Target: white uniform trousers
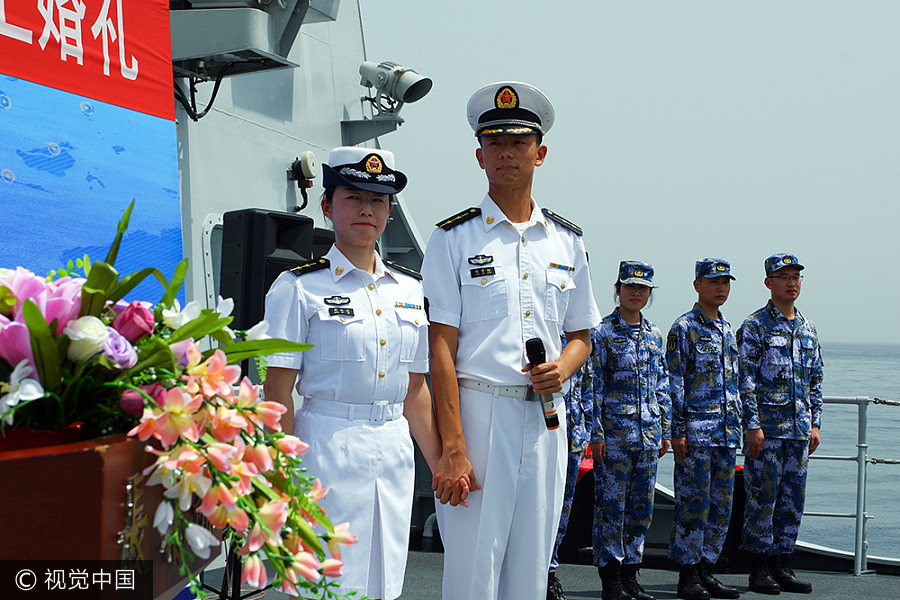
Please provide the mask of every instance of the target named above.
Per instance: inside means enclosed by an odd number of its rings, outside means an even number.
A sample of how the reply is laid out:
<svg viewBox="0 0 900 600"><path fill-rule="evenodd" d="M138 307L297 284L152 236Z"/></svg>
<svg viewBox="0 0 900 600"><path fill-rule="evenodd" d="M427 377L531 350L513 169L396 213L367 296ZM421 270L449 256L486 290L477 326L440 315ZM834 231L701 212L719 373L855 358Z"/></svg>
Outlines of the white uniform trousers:
<svg viewBox="0 0 900 600"><path fill-rule="evenodd" d="M405 417L375 425L365 420L354 420L317 414L300 409L296 412L294 434L311 445L309 451L302 456L303 466L308 468L307 475L314 476L331 489L320 504L333 524L349 522L349 531L359 538L356 544L341 547L344 575L334 580L340 584L339 593L356 590L373 598L390 600L401 595L407 558L410 522L414 485L414 464L412 440Z"/></svg>
<svg viewBox="0 0 900 600"><path fill-rule="evenodd" d="M542 600L546 595L548 568L560 515L564 490L567 442L564 403L557 409L561 427L552 431L546 430L541 403L463 388L460 388L460 411L467 455L482 489L471 493L467 500L469 507L436 504L437 519L444 548L443 598L450 600Z"/></svg>

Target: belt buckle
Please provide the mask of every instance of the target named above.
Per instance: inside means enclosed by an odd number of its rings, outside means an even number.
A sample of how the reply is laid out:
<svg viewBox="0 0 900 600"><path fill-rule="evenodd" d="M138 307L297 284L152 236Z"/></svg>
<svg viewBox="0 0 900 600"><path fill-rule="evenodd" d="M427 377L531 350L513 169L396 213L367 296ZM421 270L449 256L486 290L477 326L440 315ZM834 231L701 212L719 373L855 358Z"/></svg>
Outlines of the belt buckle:
<svg viewBox="0 0 900 600"><path fill-rule="evenodd" d="M370 424L377 424L385 422L387 414L387 410L389 405L387 401L377 401L373 403L370 418Z"/></svg>

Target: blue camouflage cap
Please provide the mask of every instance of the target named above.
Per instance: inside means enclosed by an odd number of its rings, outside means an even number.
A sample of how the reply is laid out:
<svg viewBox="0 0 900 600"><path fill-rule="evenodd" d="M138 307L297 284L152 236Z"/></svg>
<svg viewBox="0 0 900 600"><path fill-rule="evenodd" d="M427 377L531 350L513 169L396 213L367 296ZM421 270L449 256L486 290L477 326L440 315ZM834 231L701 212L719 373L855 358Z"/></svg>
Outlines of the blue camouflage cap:
<svg viewBox="0 0 900 600"><path fill-rule="evenodd" d="M733 280L736 278L731 275L729 262L723 259L715 258L705 258L696 262L695 267L695 278L705 277L708 278L714 278L726 276Z"/></svg>
<svg viewBox="0 0 900 600"><path fill-rule="evenodd" d="M623 284L638 284L653 288L657 287L652 282L654 271L653 267L649 264L638 261L620 261L618 281Z"/></svg>
<svg viewBox="0 0 900 600"><path fill-rule="evenodd" d="M767 277L779 269L786 267L793 267L802 270L806 267L800 264L796 256L792 254L783 253L779 253L768 257L765 261L765 271Z"/></svg>

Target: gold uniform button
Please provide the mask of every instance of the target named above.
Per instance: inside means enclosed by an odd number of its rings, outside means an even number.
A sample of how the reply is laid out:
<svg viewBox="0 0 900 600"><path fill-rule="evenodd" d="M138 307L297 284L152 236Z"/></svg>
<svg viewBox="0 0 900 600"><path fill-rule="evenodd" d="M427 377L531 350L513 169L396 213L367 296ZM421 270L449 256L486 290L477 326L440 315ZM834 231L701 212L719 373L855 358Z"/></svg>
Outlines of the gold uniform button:
<svg viewBox="0 0 900 600"><path fill-rule="evenodd" d="M379 316L382 314L382 310L380 309L376 309L375 313Z"/></svg>
<svg viewBox="0 0 900 600"><path fill-rule="evenodd" d="M523 276L523 279L528 279L528 275L526 272Z"/></svg>
<svg viewBox="0 0 900 600"><path fill-rule="evenodd" d="M385 377L385 373L382 371L378 373L379 378L383 378Z"/></svg>
<svg viewBox="0 0 900 600"><path fill-rule="evenodd" d="M381 338L380 342L379 342L381 346L385 346L386 344L386 340L382 339Z"/></svg>
<svg viewBox="0 0 900 600"><path fill-rule="evenodd" d="M561 284L561 289L565 289L566 285L565 287L565 284Z"/></svg>
<svg viewBox="0 0 900 600"><path fill-rule="evenodd" d="M373 290L375 286L373 285L375 284L370 284L367 286L369 290Z"/></svg>
<svg viewBox="0 0 900 600"><path fill-rule="evenodd" d="M523 235L521 238L521 242L523 242L524 244L525 240L524 236Z"/></svg>
<svg viewBox="0 0 900 600"><path fill-rule="evenodd" d="M528 310L525 312L525 316L527 317L530 316L531 313L530 310Z"/></svg>
<svg viewBox="0 0 900 600"><path fill-rule="evenodd" d="M486 285L487 281L484 277L482 280L481 278L481 283L484 285Z"/></svg>

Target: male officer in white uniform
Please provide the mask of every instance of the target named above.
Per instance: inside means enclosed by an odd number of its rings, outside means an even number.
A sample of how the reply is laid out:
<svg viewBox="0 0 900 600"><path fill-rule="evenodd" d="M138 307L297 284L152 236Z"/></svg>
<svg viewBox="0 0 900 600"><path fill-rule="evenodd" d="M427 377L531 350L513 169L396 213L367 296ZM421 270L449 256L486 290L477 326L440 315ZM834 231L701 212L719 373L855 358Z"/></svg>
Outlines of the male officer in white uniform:
<svg viewBox="0 0 900 600"><path fill-rule="evenodd" d="M468 102L468 119L479 142L475 157L487 176L490 189L480 204L439 223L428 244L422 270L431 323L432 376L437 417L444 451L434 476L439 528L445 549L443 595L447 600L496 599L536 600L546 595L547 571L563 495L566 443L565 414L557 415L562 426L549 431L537 394L554 394L581 367L591 351L589 329L601 321L593 298L587 261L580 228L541 207L531 198L533 170L544 162L547 151L541 140L553 123L554 111L547 97L534 86L517 82L500 82L483 87ZM547 361L530 367L524 342L540 337L546 349ZM470 494L458 483L467 475ZM568 341L561 351L561 333ZM466 498L469 508L457 506ZM529 383L536 394L528 394Z"/></svg>

